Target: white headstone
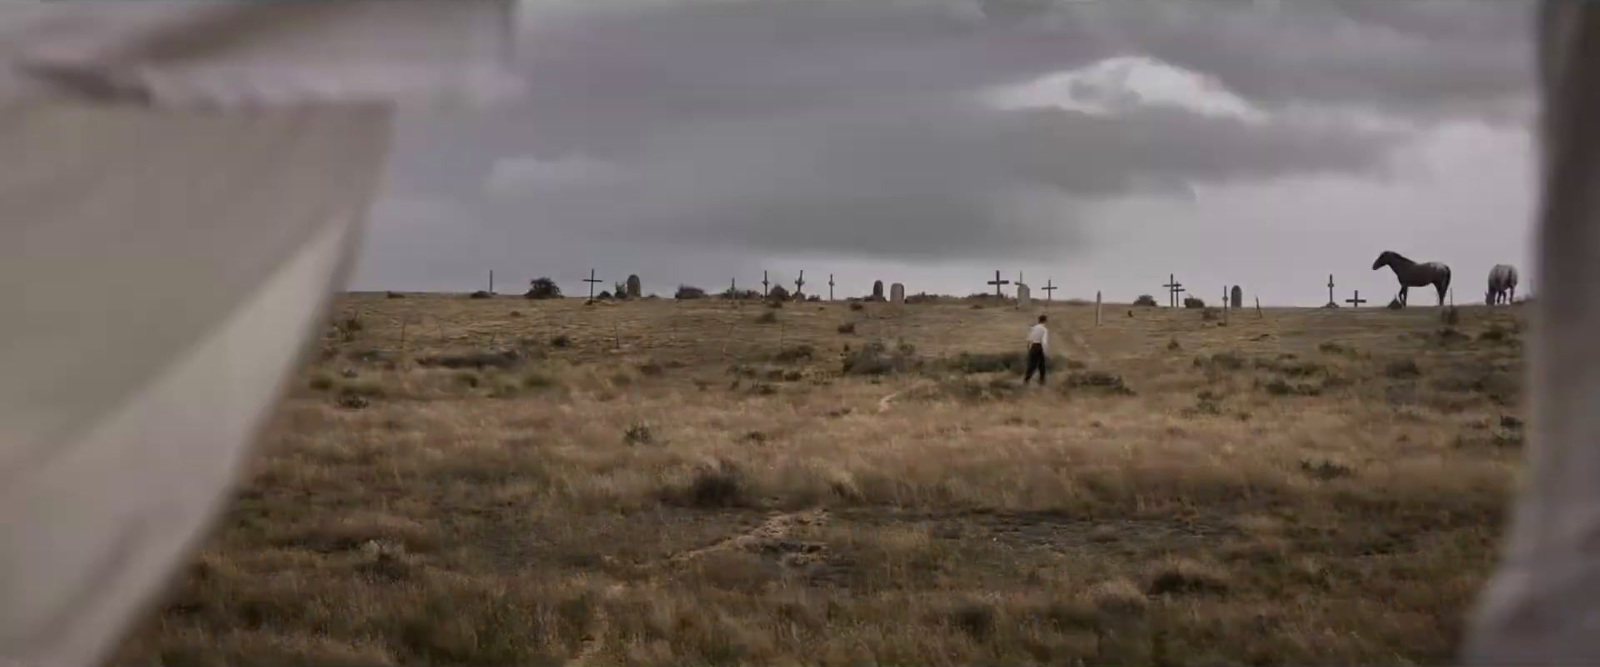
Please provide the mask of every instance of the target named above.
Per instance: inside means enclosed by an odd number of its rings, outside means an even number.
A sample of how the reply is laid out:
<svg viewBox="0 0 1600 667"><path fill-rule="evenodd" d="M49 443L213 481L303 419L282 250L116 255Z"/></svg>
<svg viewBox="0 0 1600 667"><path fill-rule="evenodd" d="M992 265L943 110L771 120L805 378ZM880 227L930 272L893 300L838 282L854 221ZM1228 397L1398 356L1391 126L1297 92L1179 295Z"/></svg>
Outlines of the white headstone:
<svg viewBox="0 0 1600 667"><path fill-rule="evenodd" d="M1030 288L1025 284L1019 283L1016 288L1017 298L1017 303L1019 308L1028 308L1031 304Z"/></svg>
<svg viewBox="0 0 1600 667"><path fill-rule="evenodd" d="M891 287L891 295L890 302L896 304L905 304L905 292L903 284L899 283L894 283Z"/></svg>

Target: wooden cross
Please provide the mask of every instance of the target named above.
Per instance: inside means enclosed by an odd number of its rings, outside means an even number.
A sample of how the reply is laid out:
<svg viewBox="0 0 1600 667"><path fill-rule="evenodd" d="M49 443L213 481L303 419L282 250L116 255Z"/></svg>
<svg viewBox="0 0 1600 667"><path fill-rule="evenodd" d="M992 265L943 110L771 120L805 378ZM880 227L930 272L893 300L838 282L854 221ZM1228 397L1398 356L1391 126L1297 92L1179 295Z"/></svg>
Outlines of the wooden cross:
<svg viewBox="0 0 1600 667"><path fill-rule="evenodd" d="M589 298L592 302L594 298L594 293L595 285L603 281L595 278L595 270L591 268L591 273L589 278L583 281L590 284L590 294Z"/></svg>
<svg viewBox="0 0 1600 667"><path fill-rule="evenodd" d="M1047 302L1053 301L1053 291L1059 288L1053 285L1053 279L1047 279L1047 285L1041 288L1042 291L1046 292L1047 296Z"/></svg>
<svg viewBox="0 0 1600 667"><path fill-rule="evenodd" d="M1003 298L1002 286L1005 285L1010 284L1011 281L1007 280L1002 280L1000 276L1000 271L996 269L995 276L995 280L991 281L985 284L994 285L996 289L996 296Z"/></svg>
<svg viewBox="0 0 1600 667"><path fill-rule="evenodd" d="M736 283L736 277L730 279L729 299L737 299L738 295Z"/></svg>
<svg viewBox="0 0 1600 667"><path fill-rule="evenodd" d="M1346 303L1352 304L1352 307L1359 307L1360 304L1368 301L1359 297L1359 290L1354 290L1354 298L1345 300Z"/></svg>
<svg viewBox="0 0 1600 667"><path fill-rule="evenodd" d="M1329 305L1336 305L1334 294L1334 287L1335 285L1332 274L1330 274L1327 286L1329 290Z"/></svg>
<svg viewBox="0 0 1600 667"><path fill-rule="evenodd" d="M828 283L829 289L829 300L830 302L834 300L834 275L830 274Z"/></svg>
<svg viewBox="0 0 1600 667"><path fill-rule="evenodd" d="M803 285L805 284L803 270L801 270L795 284L796 285L795 296L798 297L802 292Z"/></svg>
<svg viewBox="0 0 1600 667"><path fill-rule="evenodd" d="M1181 283L1177 283L1173 274L1169 274L1169 283L1162 285L1169 291L1169 307L1177 307L1177 295L1182 292L1185 291Z"/></svg>
<svg viewBox="0 0 1600 667"><path fill-rule="evenodd" d="M765 298L769 293L769 283L768 278L767 271L763 270L763 297Z"/></svg>

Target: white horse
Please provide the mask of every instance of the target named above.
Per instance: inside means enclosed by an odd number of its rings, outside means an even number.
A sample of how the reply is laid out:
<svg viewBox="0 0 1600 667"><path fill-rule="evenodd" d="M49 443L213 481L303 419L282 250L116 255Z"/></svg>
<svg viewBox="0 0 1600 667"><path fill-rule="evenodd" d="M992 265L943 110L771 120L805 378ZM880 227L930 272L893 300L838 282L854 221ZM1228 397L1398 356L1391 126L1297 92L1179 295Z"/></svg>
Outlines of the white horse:
<svg viewBox="0 0 1600 667"><path fill-rule="evenodd" d="M1486 296L1486 305L1495 305L1502 303L1511 304L1514 300L1515 289L1518 283L1518 272L1513 266L1504 264L1497 264L1490 270L1488 278L1488 290Z"/></svg>

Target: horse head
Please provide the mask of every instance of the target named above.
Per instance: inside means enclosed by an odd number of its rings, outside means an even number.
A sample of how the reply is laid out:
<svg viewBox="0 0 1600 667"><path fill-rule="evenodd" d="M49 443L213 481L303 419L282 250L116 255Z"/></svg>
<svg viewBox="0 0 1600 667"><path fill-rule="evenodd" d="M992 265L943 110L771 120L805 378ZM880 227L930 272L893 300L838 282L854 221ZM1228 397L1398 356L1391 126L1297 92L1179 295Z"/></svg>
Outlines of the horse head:
<svg viewBox="0 0 1600 667"><path fill-rule="evenodd" d="M1390 265L1396 254L1392 251L1383 251L1374 262L1372 266L1372 270L1377 270Z"/></svg>

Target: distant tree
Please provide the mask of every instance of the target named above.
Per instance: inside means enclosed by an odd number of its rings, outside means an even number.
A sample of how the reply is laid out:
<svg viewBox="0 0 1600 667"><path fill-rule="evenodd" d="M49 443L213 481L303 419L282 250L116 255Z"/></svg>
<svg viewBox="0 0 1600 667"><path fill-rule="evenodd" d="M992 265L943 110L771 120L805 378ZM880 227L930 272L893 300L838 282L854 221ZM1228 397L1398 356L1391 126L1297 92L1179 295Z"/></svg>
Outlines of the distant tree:
<svg viewBox="0 0 1600 667"><path fill-rule="evenodd" d="M1155 299L1152 295L1145 294L1139 296L1132 305L1139 306L1154 307L1158 305Z"/></svg>
<svg viewBox="0 0 1600 667"><path fill-rule="evenodd" d="M674 295L674 299L684 300L701 299L707 296L706 291L698 287L686 285L680 285Z"/></svg>
<svg viewBox="0 0 1600 667"><path fill-rule="evenodd" d="M547 277L540 277L530 281L530 289L525 293L525 298L532 299L546 299L561 298L562 294L558 285L551 279Z"/></svg>
<svg viewBox="0 0 1600 667"><path fill-rule="evenodd" d="M780 285L774 285L769 291L767 295L768 300L777 301L788 301L791 297L790 292Z"/></svg>
<svg viewBox="0 0 1600 667"><path fill-rule="evenodd" d="M1204 301L1197 297L1184 297L1183 304L1185 308L1198 308L1202 309L1206 307Z"/></svg>

